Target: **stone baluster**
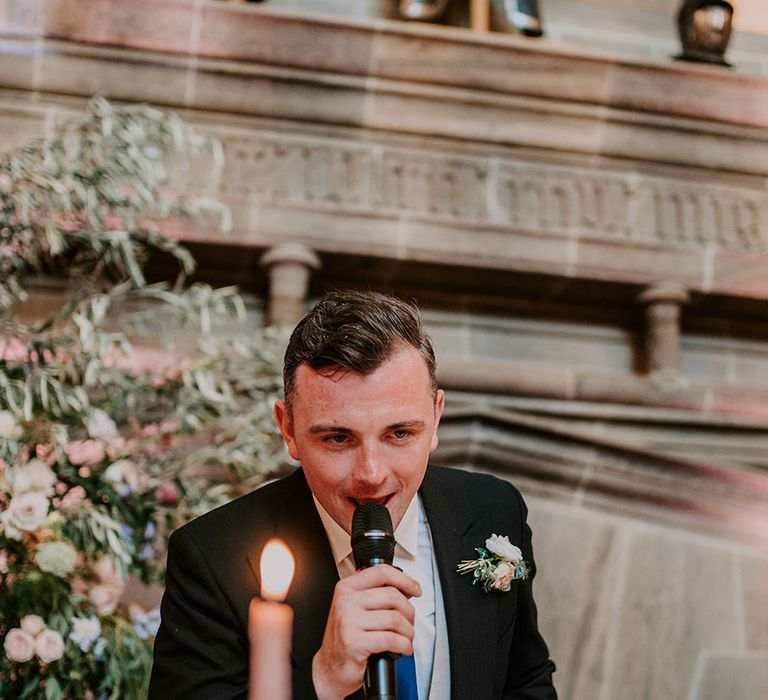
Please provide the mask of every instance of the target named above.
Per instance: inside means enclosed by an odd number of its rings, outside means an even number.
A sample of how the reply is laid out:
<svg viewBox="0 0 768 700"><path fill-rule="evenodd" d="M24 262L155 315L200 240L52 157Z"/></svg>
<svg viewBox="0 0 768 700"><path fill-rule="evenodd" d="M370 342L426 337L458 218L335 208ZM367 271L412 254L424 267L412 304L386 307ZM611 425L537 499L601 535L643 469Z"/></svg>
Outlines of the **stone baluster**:
<svg viewBox="0 0 768 700"><path fill-rule="evenodd" d="M284 243L268 249L261 258L260 264L267 269L269 276L269 286L266 322L270 325L294 325L304 316L311 272L320 267L320 260L312 249L302 243Z"/></svg>
<svg viewBox="0 0 768 700"><path fill-rule="evenodd" d="M657 283L647 288L639 295L638 300L645 308L646 325L645 334L645 370L653 378L675 378L679 375L681 335L680 322L681 306L689 300L688 292L682 285L675 283Z"/></svg>

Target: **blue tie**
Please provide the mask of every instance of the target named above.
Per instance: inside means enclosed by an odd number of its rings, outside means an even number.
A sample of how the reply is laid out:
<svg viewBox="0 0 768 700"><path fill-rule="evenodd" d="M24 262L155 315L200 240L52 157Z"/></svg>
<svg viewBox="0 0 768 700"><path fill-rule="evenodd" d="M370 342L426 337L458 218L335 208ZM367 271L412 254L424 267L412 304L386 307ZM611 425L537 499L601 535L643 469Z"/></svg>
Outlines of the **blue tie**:
<svg viewBox="0 0 768 700"><path fill-rule="evenodd" d="M398 700L418 700L418 694L416 673L414 657L413 654L408 656L402 656L396 660L397 696Z"/></svg>

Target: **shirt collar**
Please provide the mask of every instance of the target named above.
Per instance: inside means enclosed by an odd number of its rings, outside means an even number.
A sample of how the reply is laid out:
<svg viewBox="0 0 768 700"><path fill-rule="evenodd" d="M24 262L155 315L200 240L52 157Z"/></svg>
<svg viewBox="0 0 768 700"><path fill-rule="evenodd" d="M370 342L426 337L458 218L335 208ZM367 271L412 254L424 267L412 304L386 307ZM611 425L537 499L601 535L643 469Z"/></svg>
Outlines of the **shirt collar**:
<svg viewBox="0 0 768 700"><path fill-rule="evenodd" d="M416 558L418 546L418 534L419 520L424 518L420 501L417 494L412 500L394 534L397 543L396 554L412 559ZM333 555L336 566L352 554L350 536L327 512L313 494L313 500L324 527Z"/></svg>

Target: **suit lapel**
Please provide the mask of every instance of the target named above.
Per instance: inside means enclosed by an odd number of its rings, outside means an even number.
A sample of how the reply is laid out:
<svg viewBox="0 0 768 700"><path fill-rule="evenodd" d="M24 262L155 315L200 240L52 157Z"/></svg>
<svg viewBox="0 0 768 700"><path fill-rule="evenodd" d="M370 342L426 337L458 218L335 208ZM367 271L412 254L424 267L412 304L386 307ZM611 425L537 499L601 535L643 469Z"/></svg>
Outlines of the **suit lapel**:
<svg viewBox="0 0 768 700"><path fill-rule="evenodd" d="M442 482L439 472L429 467L420 492L431 531L442 590L449 638L451 673L451 697L456 698L469 698L481 700L492 697L495 655L497 597L483 593L482 589L472 585L472 580L455 572L460 560L476 558L475 547L481 545L488 533L480 533L478 526L484 514L478 507L470 508L471 499L465 494L451 493Z"/></svg>

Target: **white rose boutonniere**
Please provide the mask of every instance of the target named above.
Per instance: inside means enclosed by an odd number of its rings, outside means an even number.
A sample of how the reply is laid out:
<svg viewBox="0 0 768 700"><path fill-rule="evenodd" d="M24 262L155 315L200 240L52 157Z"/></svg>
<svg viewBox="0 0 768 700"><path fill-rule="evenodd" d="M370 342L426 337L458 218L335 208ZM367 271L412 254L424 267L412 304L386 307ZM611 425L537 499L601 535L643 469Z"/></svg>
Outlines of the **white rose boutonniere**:
<svg viewBox="0 0 768 700"><path fill-rule="evenodd" d="M503 592L509 591L514 580L527 578L529 574L529 565L523 560L521 550L510 542L507 536L501 536L494 534L485 542L485 548L481 547L475 548L480 558L461 561L456 571L462 575L473 572L473 585L480 584L485 592L496 590Z"/></svg>

